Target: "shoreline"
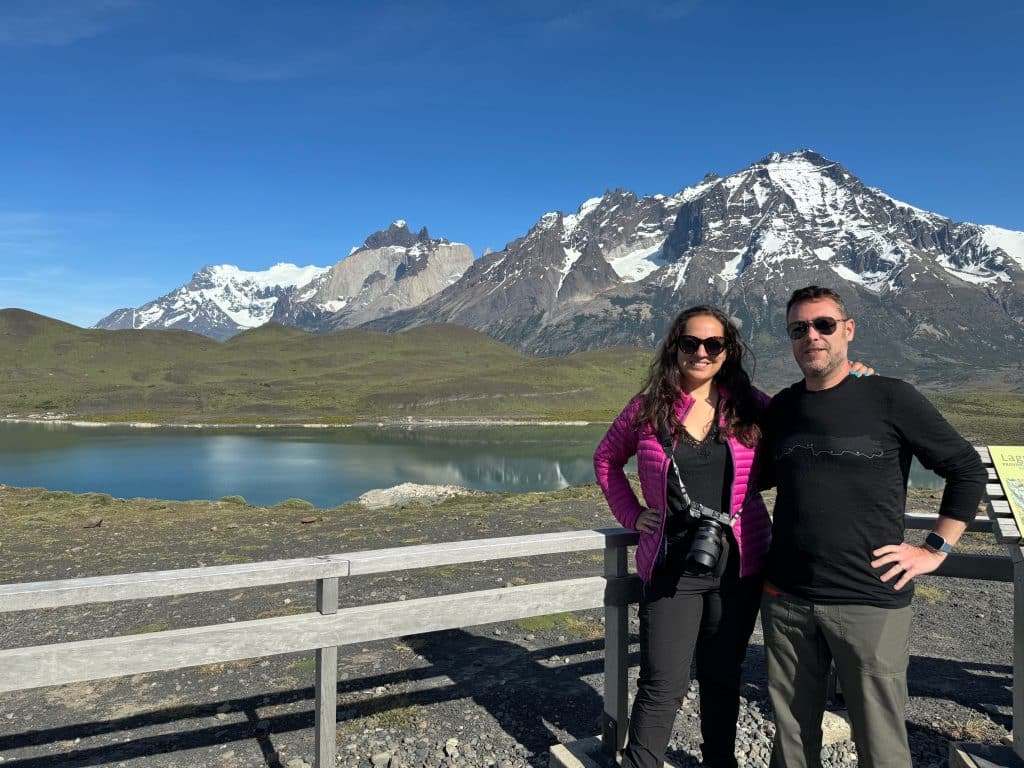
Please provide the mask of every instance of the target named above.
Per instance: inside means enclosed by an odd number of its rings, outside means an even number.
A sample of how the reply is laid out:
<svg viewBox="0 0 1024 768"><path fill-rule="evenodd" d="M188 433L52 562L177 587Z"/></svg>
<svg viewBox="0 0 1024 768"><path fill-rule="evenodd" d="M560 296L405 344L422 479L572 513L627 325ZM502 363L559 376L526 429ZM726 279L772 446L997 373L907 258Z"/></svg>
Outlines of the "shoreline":
<svg viewBox="0 0 1024 768"><path fill-rule="evenodd" d="M418 418L370 420L344 423L290 422L246 422L234 423L200 422L96 421L68 418L64 414L53 417L43 416L0 416L0 424L56 425L83 428L127 427L137 429L157 429L162 428L185 429L284 429L292 428L319 429L420 427L424 428L465 426L589 426L606 422L579 420L564 420L550 421L515 419L444 419Z"/></svg>

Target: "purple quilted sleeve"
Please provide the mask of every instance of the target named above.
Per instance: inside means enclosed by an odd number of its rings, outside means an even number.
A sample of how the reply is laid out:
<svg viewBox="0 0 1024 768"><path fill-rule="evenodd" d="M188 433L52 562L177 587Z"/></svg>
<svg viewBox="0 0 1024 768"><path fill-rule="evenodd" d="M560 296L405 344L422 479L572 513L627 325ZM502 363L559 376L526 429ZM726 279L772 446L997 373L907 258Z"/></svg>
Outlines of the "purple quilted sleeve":
<svg viewBox="0 0 1024 768"><path fill-rule="evenodd" d="M612 513L622 526L634 529L636 520L644 508L638 500L626 476L624 468L631 457L636 454L639 437L637 429L632 425L633 418L640 408L642 401L639 396L632 400L614 421L596 449L594 456L594 467L596 479L602 490Z"/></svg>

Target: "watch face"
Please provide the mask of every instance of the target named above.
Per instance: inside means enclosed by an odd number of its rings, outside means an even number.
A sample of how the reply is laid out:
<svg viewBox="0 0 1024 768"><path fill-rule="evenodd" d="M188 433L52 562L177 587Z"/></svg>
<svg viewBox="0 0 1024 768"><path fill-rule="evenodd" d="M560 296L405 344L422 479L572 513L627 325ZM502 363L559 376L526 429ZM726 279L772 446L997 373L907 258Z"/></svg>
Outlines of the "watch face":
<svg viewBox="0 0 1024 768"><path fill-rule="evenodd" d="M943 552L947 553L951 551L952 547L946 541L942 536L934 532L930 532L926 537L925 542L926 546L937 552Z"/></svg>

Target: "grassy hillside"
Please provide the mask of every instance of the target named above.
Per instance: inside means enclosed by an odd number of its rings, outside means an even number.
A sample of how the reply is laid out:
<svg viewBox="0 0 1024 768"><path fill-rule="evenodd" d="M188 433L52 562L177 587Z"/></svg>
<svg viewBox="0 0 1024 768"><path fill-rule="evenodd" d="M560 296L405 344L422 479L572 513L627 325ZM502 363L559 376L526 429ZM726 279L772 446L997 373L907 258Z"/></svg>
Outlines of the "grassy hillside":
<svg viewBox="0 0 1024 768"><path fill-rule="evenodd" d="M930 393L929 398L959 431L976 444L1003 445L1024 445L1024 394L994 391L958 391L945 393Z"/></svg>
<svg viewBox="0 0 1024 768"><path fill-rule="evenodd" d="M63 414L83 419L176 422L344 422L420 418L461 419L610 420L638 388L651 358L651 350L623 349L597 350L561 358L528 357L467 327L434 324L394 335L353 330L317 335L271 324L220 342L189 332L136 330L106 331L83 329L21 310L1 310L0 325L0 415ZM932 392L931 398L949 419L975 442L1024 444L1024 394L1003 391Z"/></svg>
<svg viewBox="0 0 1024 768"><path fill-rule="evenodd" d="M223 343L187 332L133 330L119 331L86 330L19 310L2 310L0 320L0 414L64 414L86 419L203 422L344 422L375 419L432 418L600 419L612 416L638 387L651 352L642 350L600 350L562 358L531 358L468 328L448 325L426 326L395 335L352 330L320 335L273 325L248 331Z"/></svg>

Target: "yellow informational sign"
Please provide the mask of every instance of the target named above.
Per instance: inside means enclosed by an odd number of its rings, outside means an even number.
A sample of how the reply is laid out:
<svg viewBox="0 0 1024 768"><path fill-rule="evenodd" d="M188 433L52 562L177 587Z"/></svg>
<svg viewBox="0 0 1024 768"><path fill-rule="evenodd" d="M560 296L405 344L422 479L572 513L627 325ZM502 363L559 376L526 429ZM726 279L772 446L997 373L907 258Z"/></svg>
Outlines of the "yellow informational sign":
<svg viewBox="0 0 1024 768"><path fill-rule="evenodd" d="M989 446L988 449L994 466L998 475L1000 483L1006 495L1019 531L1024 532L1024 446Z"/></svg>

